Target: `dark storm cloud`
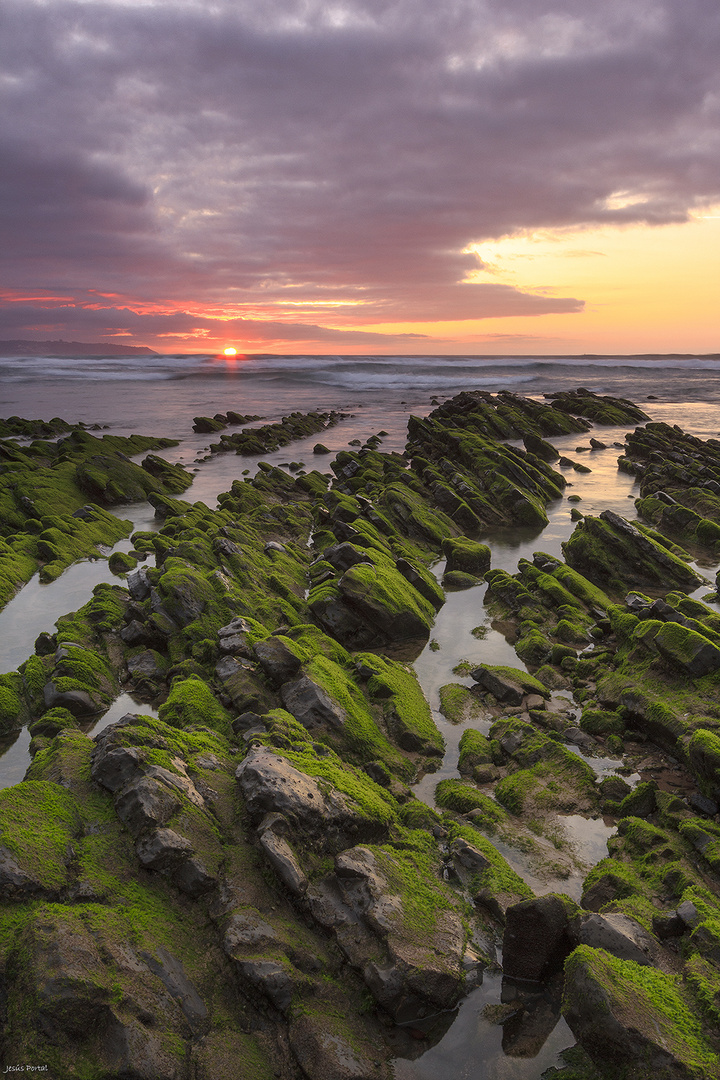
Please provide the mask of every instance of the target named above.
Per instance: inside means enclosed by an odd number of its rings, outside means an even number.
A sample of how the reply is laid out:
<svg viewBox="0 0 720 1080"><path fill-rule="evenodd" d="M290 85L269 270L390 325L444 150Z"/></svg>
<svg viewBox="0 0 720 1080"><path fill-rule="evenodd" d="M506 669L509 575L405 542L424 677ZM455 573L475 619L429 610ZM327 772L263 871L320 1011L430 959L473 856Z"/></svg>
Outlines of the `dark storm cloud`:
<svg viewBox="0 0 720 1080"><path fill-rule="evenodd" d="M720 198L719 54L720 10L714 0L621 0L502 0L363 2L295 2L131 5L24 1L5 5L3 41L3 202L6 209L3 279L7 287L114 291L142 301L265 304L296 298L364 301L331 320L345 325L394 320L451 319L580 310L581 301L494 284L458 284L478 261L461 252L468 244L526 229L631 222L663 223L683 220L691 208Z"/></svg>

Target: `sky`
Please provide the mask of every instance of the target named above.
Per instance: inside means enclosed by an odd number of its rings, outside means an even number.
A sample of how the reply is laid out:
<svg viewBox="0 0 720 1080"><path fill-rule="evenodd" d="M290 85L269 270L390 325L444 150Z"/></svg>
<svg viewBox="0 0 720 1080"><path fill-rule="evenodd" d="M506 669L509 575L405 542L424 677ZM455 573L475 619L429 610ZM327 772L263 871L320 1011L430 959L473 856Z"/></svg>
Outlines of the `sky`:
<svg viewBox="0 0 720 1080"><path fill-rule="evenodd" d="M720 352L720 4L712 0L262 0L4 0L0 22L0 218L0 339L105 341L177 352L237 351L286 353L509 354Z"/></svg>

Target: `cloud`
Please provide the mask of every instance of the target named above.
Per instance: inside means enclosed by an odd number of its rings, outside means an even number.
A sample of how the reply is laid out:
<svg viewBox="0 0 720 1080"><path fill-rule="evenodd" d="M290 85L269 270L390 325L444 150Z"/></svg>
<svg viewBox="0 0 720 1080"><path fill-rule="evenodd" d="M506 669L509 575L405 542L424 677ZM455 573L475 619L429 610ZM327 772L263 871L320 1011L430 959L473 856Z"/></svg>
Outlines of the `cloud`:
<svg viewBox="0 0 720 1080"><path fill-rule="evenodd" d="M4 242L0 273L7 286L54 291L82 299L91 288L121 295L112 330L164 334L126 312L157 301L173 312L216 305L272 327L293 322L342 340L335 329L382 323L468 319L582 311L582 298L540 295L497 284L459 284L477 262L462 251L470 244L526 230L641 222L660 224L684 220L690 210L720 200L719 73L720 10L714 0L607 0L602 6L588 0L397 0L393 5L379 0L270 0L266 3L125 3L6 0L0 146ZM289 300L353 302L323 317L288 306ZM101 326L67 309L68 325ZM175 313L166 325L184 325Z"/></svg>

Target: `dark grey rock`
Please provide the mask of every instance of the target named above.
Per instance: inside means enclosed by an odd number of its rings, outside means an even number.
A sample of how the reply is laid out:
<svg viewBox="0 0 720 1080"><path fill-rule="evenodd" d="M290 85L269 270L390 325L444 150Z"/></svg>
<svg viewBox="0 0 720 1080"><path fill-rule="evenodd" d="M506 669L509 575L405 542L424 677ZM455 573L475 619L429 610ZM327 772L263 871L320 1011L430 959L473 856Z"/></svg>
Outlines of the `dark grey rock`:
<svg viewBox="0 0 720 1080"><path fill-rule="evenodd" d="M303 896L307 890L309 883L290 844L284 835L288 830L287 822L278 814L270 814L265 817L258 827L258 839L261 850L280 879L289 891L295 896Z"/></svg>
<svg viewBox="0 0 720 1080"><path fill-rule="evenodd" d="M0 851L0 898L4 901L16 902L38 896L46 892L39 879L19 866L14 855L7 849L3 847Z"/></svg>
<svg viewBox="0 0 720 1080"><path fill-rule="evenodd" d="M255 909L245 908L231 916L226 926L223 942L223 948L228 956L236 956L244 951L275 947L279 945L279 939L275 931L261 916Z"/></svg>
<svg viewBox="0 0 720 1080"><path fill-rule="evenodd" d="M301 661L287 644L278 637L270 637L263 641L257 643L254 648L255 656L260 666L267 676L277 685L282 684L296 676L302 665Z"/></svg>
<svg viewBox="0 0 720 1080"><path fill-rule="evenodd" d="M322 558L333 566L336 570L344 572L352 566L362 563L370 563L371 561L366 553L355 548L352 544L346 542L340 544L334 545L326 549L322 553Z"/></svg>
<svg viewBox="0 0 720 1080"><path fill-rule="evenodd" d="M294 981L286 969L280 964L271 960L235 960L236 968L240 974L242 979L248 983L253 990L262 994L275 1008L284 1013L288 1012L292 1003L294 988Z"/></svg>
<svg viewBox="0 0 720 1080"><path fill-rule="evenodd" d="M489 860L476 848L466 840L462 838L457 838L452 844L450 850L451 854L456 862L472 873L479 873L490 866Z"/></svg>
<svg viewBox="0 0 720 1080"><path fill-rule="evenodd" d="M374 1080L379 1071L375 1063L358 1056L358 1050L343 1037L328 1029L327 1024L318 1017L300 1014L292 1018L289 1028L289 1038L290 1046L305 1076L338 1080Z"/></svg>
<svg viewBox="0 0 720 1080"><path fill-rule="evenodd" d="M87 691L75 689L60 692L54 682L50 681L44 687L43 695L46 709L61 707L68 709L74 716L79 717L93 716L103 711L104 707L102 702L93 698Z"/></svg>
<svg viewBox="0 0 720 1080"><path fill-rule="evenodd" d="M163 826L181 806L180 799L163 784L149 777L143 777L127 786L115 801L116 814L135 836L146 829Z"/></svg>
<svg viewBox="0 0 720 1080"><path fill-rule="evenodd" d="M580 914L572 923L572 933L576 943L603 949L620 959L633 961L644 966L653 965L656 961L659 950L653 939L635 919L620 913L595 914Z"/></svg>
<svg viewBox="0 0 720 1080"><path fill-rule="evenodd" d="M308 729L327 724L340 729L346 721L346 715L343 709L329 696L325 690L305 674L292 682L288 682L283 685L280 692L283 704L294 717Z"/></svg>
<svg viewBox="0 0 720 1080"><path fill-rule="evenodd" d="M481 666L470 672L472 678L499 700L512 706L521 705L525 695L522 687L506 677L485 667Z"/></svg>
<svg viewBox="0 0 720 1080"><path fill-rule="evenodd" d="M141 760L138 752L135 748L119 747L106 749L101 742L92 753L91 775L94 780L111 792L117 792L122 788L132 779L139 779L141 774Z"/></svg>
<svg viewBox="0 0 720 1080"><path fill-rule="evenodd" d="M709 817L714 817L718 814L719 810L718 804L712 799L698 792L693 792L686 798L690 807L699 813Z"/></svg>
<svg viewBox="0 0 720 1080"><path fill-rule="evenodd" d="M126 585L131 597L135 601L141 601L150 596L151 588L150 579L146 569L140 568L127 573Z"/></svg>
<svg viewBox="0 0 720 1080"><path fill-rule="evenodd" d="M503 942L503 968L505 975L520 980L538 982L554 971L559 969L573 947L570 931L570 919L573 913L572 903L552 894L510 905L505 914L506 921Z"/></svg>
<svg viewBox="0 0 720 1080"><path fill-rule="evenodd" d="M184 893L194 899L203 895L215 888L218 884L217 880L197 857L192 857L179 864L172 874L172 879L176 886Z"/></svg>
<svg viewBox="0 0 720 1080"><path fill-rule="evenodd" d="M192 846L189 840L169 828L159 828L148 835L140 838L136 843L136 852L141 863L145 868L161 871L168 871L174 869L192 853Z"/></svg>

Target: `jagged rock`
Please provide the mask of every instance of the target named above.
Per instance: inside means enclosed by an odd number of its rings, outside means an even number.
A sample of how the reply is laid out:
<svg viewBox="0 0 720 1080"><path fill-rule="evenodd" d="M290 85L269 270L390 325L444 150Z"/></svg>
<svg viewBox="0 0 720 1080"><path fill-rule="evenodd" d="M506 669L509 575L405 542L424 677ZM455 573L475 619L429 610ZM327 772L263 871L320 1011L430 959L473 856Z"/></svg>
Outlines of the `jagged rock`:
<svg viewBox="0 0 720 1080"><path fill-rule="evenodd" d="M371 561L365 552L359 550L350 543L345 542L327 548L322 553L322 559L330 563L337 571L344 572L353 566L363 563L370 563Z"/></svg>
<svg viewBox="0 0 720 1080"><path fill-rule="evenodd" d="M247 711L232 720L231 725L234 733L238 735L249 730L261 728L263 725L263 719L259 714L251 711Z"/></svg>
<svg viewBox="0 0 720 1080"><path fill-rule="evenodd" d="M282 686L280 692L283 704L294 717L308 729L325 724L338 728L342 727L347 719L343 709L332 700L325 690L306 675L301 677Z"/></svg>
<svg viewBox="0 0 720 1080"><path fill-rule="evenodd" d="M284 641L277 637L271 636L264 641L258 642L254 648L255 657L266 675L275 683L279 685L293 678L301 668L301 660Z"/></svg>
<svg viewBox="0 0 720 1080"><path fill-rule="evenodd" d="M350 909L350 922L360 920L376 934L387 939L388 958L384 961L367 958L367 952L355 956L346 936L337 938L341 948L350 950L350 963L361 963L363 976L374 997L399 1023L425 1015L429 1003L436 1009L451 1008L463 991L462 959L463 951L462 923L458 913L448 910L439 915L432 943L419 943L407 931L401 897L394 894L374 855L368 848L356 847L336 855L335 873L345 907Z"/></svg>
<svg viewBox="0 0 720 1080"><path fill-rule="evenodd" d="M157 640L158 635L137 619L132 619L126 626L122 628L119 635L122 641L130 647L152 644Z"/></svg>
<svg viewBox="0 0 720 1080"><path fill-rule="evenodd" d="M11 852L2 846L0 850L0 897L3 901L16 902L25 900L44 893L45 891L40 881L20 866Z"/></svg>
<svg viewBox="0 0 720 1080"><path fill-rule="evenodd" d="M529 433L523 435L523 442L526 449L537 457L544 461L549 462L557 461L560 456L559 453L551 444L534 434Z"/></svg>
<svg viewBox="0 0 720 1080"><path fill-rule="evenodd" d="M249 813L258 819L268 813L278 813L286 817L292 829L313 835L331 847L342 846L349 833L360 831L377 835L379 829L377 823L368 821L352 807L346 797L333 790L324 794L316 781L298 770L285 759L264 746L252 746L235 772Z"/></svg>
<svg viewBox="0 0 720 1080"><path fill-rule="evenodd" d="M113 793L119 790L133 778L138 778L141 774L141 760L138 751L134 748L105 746L105 741L98 741L92 756L91 775L94 780ZM127 714L120 722L134 720L133 714Z"/></svg>
<svg viewBox="0 0 720 1080"><path fill-rule="evenodd" d="M153 955L145 950L139 954L153 974L157 976L170 995L178 1004L193 1033L197 1035L206 1033L209 1027L208 1018L208 1010L193 984L188 977L181 962L160 944Z"/></svg>
<svg viewBox="0 0 720 1080"><path fill-rule="evenodd" d="M248 983L253 990L260 993L276 1008L281 1012L286 1013L290 1008L295 987L293 979L286 968L276 961L256 959L250 960L241 960L234 958L236 968L242 979Z"/></svg>
<svg viewBox="0 0 720 1080"><path fill-rule="evenodd" d="M472 873L479 873L487 868L490 864L489 860L476 848L463 838L457 838L452 844L450 850L454 860Z"/></svg>
<svg viewBox="0 0 720 1080"><path fill-rule="evenodd" d="M180 890L192 898L196 898L212 890L217 884L217 880L207 869L200 859L192 857L179 864L172 874L172 880Z"/></svg>
<svg viewBox="0 0 720 1080"><path fill-rule="evenodd" d="M705 816L709 817L713 817L717 815L720 810L716 801L698 792L693 792L688 795L687 800L690 807Z"/></svg>
<svg viewBox="0 0 720 1080"><path fill-rule="evenodd" d="M487 666L479 666L470 672L471 678L499 700L511 706L521 705L527 693L539 694L543 688L523 672L514 670ZM551 693L545 689L543 696L549 698Z"/></svg>
<svg viewBox="0 0 720 1080"><path fill-rule="evenodd" d="M129 658L127 664L128 671L131 676L136 679L156 679L162 676L162 669L155 654L148 650L134 657Z"/></svg>
<svg viewBox="0 0 720 1080"><path fill-rule="evenodd" d="M686 928L693 929L699 925L703 917L693 902L689 900L681 902L677 909L677 915L681 920Z"/></svg>
<svg viewBox="0 0 720 1080"><path fill-rule="evenodd" d="M126 585L132 600L139 602L144 600L150 596L151 588L151 584L147 569L140 568L127 574Z"/></svg>
<svg viewBox="0 0 720 1080"><path fill-rule="evenodd" d="M657 971L654 990L647 989L641 974L647 969L629 961L619 961L603 950L580 945L566 963L563 1013L574 1035L596 1064L605 1071L609 1067L638 1078L653 1077L664 1080L689 1080L703 1074L711 1075L719 1060L703 1040L699 1019L692 1013L673 980ZM706 1069L696 1070L698 1048L704 1050ZM685 1031L676 1021L678 1009L684 1011ZM691 1030L695 1045L690 1047L686 1037Z"/></svg>
<svg viewBox="0 0 720 1080"><path fill-rule="evenodd" d="M307 890L309 882L301 867L295 854L284 834L288 831L288 822L279 814L268 814L258 826L258 841L261 849L280 879L293 895L302 896Z"/></svg>
<svg viewBox="0 0 720 1080"><path fill-rule="evenodd" d="M191 842L170 829L160 828L153 831L150 835L140 838L136 844L136 852L142 865L147 868L159 871L165 871L173 869L189 856L192 851Z"/></svg>
<svg viewBox="0 0 720 1080"><path fill-rule="evenodd" d="M248 908L233 914L227 924L223 940L223 948L227 955L232 957L240 950L246 950L273 947L279 945L279 939L275 930L261 917L260 913L253 909Z"/></svg>
<svg viewBox="0 0 720 1080"><path fill-rule="evenodd" d="M309 1015L300 1015L292 1019L289 1029L289 1039L292 1050L306 1076L339 1080L373 1080L379 1074L375 1063L359 1057L356 1049L343 1037L328 1030L325 1022Z"/></svg>
<svg viewBox="0 0 720 1080"><path fill-rule="evenodd" d="M637 921L623 914L613 912L604 914L579 915L572 923L572 934L576 943L603 949L622 960L631 960L642 965L656 964L659 951L658 947L652 938Z"/></svg>
<svg viewBox="0 0 720 1080"><path fill-rule="evenodd" d="M118 816L134 835L146 829L163 826L181 806L180 800L163 784L147 777L142 777L125 788L115 801L115 808Z"/></svg>
<svg viewBox="0 0 720 1080"><path fill-rule="evenodd" d="M503 941L503 969L506 976L522 980L538 982L559 968L574 946L570 933L570 921L577 908L569 898L552 894L528 900L509 906L504 914L506 920Z"/></svg>
<svg viewBox="0 0 720 1080"><path fill-rule="evenodd" d="M429 571L421 572L419 568L407 559L401 557L396 560L396 568L413 588L437 610L441 609L445 599L443 591Z"/></svg>

